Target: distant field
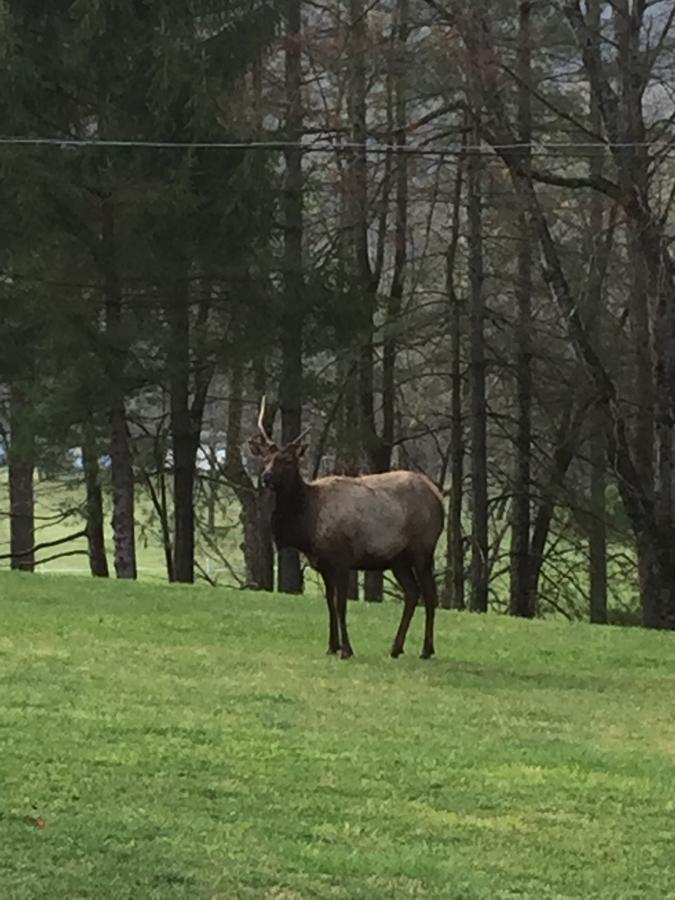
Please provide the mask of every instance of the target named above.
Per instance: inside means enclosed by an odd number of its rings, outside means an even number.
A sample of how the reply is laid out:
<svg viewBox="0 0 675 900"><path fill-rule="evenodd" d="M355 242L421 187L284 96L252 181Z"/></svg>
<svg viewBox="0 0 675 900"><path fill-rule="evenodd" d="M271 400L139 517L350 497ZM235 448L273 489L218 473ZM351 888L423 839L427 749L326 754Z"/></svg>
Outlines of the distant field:
<svg viewBox="0 0 675 900"><path fill-rule="evenodd" d="M422 617L415 618L406 656L394 662L385 655L399 616L396 606L353 604L350 611L356 657L348 663L325 657L325 605L317 600L204 589L0 573L0 785L0 897L15 900L94 898L210 898L264 900L443 898L447 900L505 900L509 898L675 898L673 832L675 769L675 644L672 634L439 612L436 661L419 661Z"/></svg>
<svg viewBox="0 0 675 900"><path fill-rule="evenodd" d="M553 602L546 610L549 615L557 608L562 608L582 619L588 616L588 562L576 545L562 540L558 537L547 551L549 558L545 561L541 581L542 594ZM84 489L79 482L35 481L37 542L54 540L81 529L84 524L81 515L62 523L52 524L44 517L52 517L60 511L83 503ZM153 519L153 512L147 495L139 490L136 509L138 574L141 581L166 582L166 568L158 524ZM638 606L636 573L626 561L632 556L631 548L613 547L609 563L610 609L624 613L628 610L637 612ZM244 570L238 505L233 497L218 507L217 524L228 527L217 539L218 546L235 572L242 578ZM509 590L508 540L503 540L491 583L491 602L504 605L508 602ZM87 556L83 554L55 560L39 567L40 571L52 574L84 574L90 572ZM232 571L198 545L196 557L209 575L224 585L236 585ZM3 514L9 507L5 470L0 469L0 554L9 551L9 520ZM113 562L113 547L109 503L106 498L105 525L109 564L112 572ZM65 550L87 550L84 538L61 547L38 554L38 559ZM306 573L308 591L316 594L322 591L319 578L309 569ZM437 550L437 569L441 578L445 565L445 539L441 538ZM0 560L0 569L9 568L9 562ZM469 534L471 524L467 520L466 527Z"/></svg>
<svg viewBox="0 0 675 900"><path fill-rule="evenodd" d="M36 509L36 543L55 540L81 530L85 525L80 515L55 524L54 518L61 511L79 506L84 500L84 487L77 481L35 481ZM141 492L136 499L138 576L142 580L166 581L166 566L157 523L153 521L153 514L149 499ZM41 572L67 574L89 574L88 556L84 555L69 556L49 562L39 567ZM0 554L9 552L9 519L1 513L7 512L9 507L6 471L0 471ZM238 571L244 565L239 547L238 529L234 528L221 542L229 562ZM200 561L210 574L231 584L232 579L219 561L210 558L202 551L198 554ZM37 554L39 559L64 551L87 551L87 541L83 538ZM105 525L109 567L113 568L113 543L109 502L106 498ZM236 522L236 509L219 509L218 524ZM0 568L9 568L8 561L0 561Z"/></svg>

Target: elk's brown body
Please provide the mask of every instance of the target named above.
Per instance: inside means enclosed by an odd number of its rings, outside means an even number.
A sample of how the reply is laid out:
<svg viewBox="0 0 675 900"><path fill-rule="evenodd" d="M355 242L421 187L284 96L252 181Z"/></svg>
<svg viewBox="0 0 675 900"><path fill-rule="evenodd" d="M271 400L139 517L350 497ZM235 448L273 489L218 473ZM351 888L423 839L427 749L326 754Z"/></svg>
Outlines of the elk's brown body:
<svg viewBox="0 0 675 900"><path fill-rule="evenodd" d="M347 630L347 590L350 569L391 570L403 588L405 601L402 618L390 652L394 658L402 653L408 628L420 596L424 597L426 620L422 658L428 658L434 654L434 616L437 599L433 570L434 550L443 527L443 506L441 494L432 482L423 475L408 471L398 471L354 477L332 476L306 483L300 474L299 464L305 449L299 438L279 450L262 428L262 408L259 423L262 438L250 440L251 449L264 460L263 483L274 490L276 497L273 524L277 547L293 547L305 554L311 565L320 572L324 581L329 615L329 653L339 652L344 659L353 653Z"/></svg>
<svg viewBox="0 0 675 900"><path fill-rule="evenodd" d="M275 539L280 546L296 546L320 570L327 565L345 566L349 569L388 569L400 556L427 557L432 554L443 524L443 510L440 492L425 476L405 470L357 477L330 476L308 483L299 478L290 497L278 491L274 520Z"/></svg>

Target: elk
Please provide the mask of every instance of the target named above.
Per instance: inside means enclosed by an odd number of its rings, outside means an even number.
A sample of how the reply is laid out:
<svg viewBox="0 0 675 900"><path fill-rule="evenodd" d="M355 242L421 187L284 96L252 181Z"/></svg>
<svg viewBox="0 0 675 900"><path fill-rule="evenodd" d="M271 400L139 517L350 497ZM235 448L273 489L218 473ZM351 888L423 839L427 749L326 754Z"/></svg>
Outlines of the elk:
<svg viewBox="0 0 675 900"><path fill-rule="evenodd" d="M258 433L248 441L251 452L263 460L262 484L274 492L273 531L277 548L292 547L304 554L310 565L320 573L324 583L329 619L328 654L339 654L345 660L353 655L347 627L347 598L349 575L351 569L391 570L404 592L404 606L400 623L390 651L391 657L396 658L403 652L406 635L420 596L425 604L425 631L421 657L427 659L434 655L434 619L437 595L433 571L434 550L443 526L444 513L441 493L431 481L422 474L403 470L352 477L330 476L308 482L301 476L300 463L307 449L303 441L307 431L280 448L268 435L263 424L265 403L263 396L258 419Z"/></svg>

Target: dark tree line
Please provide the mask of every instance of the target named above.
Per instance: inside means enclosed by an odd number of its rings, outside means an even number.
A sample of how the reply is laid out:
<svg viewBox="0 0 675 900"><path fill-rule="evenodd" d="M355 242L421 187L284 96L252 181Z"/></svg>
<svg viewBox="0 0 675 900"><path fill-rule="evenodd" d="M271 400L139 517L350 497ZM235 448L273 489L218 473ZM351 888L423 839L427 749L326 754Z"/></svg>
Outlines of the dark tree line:
<svg viewBox="0 0 675 900"><path fill-rule="evenodd" d="M419 468L438 481L447 497L447 540L437 562L443 606L483 611L491 607L526 617L554 613L601 623L638 617L650 628L675 626L675 518L672 493L675 276L672 261L674 19L669 2L457 3L447 0L344 1L322 11L300 0L235 2L15 3L7 0L0 26L2 133L50 143L8 143L0 146L0 334L1 436L7 475L4 560L29 571L49 557L86 551L92 575L136 578L143 544L160 546L168 580L187 582L223 569L239 585L299 593L305 581L304 563L292 549L275 558L269 531L269 502L245 446L265 394L266 426L286 442L310 425L313 451L307 475ZM72 448L81 459L69 501L52 511L37 498L41 485L72 477ZM371 572L349 594L380 601L390 586Z"/></svg>

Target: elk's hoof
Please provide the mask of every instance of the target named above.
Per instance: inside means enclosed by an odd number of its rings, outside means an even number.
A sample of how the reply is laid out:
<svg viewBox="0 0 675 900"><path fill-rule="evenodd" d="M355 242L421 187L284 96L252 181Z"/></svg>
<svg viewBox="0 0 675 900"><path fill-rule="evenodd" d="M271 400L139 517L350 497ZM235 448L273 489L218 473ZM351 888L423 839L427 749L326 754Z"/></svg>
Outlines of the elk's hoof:
<svg viewBox="0 0 675 900"><path fill-rule="evenodd" d="M353 651L351 647L343 647L340 651L340 655L341 659L347 659L353 657Z"/></svg>
<svg viewBox="0 0 675 900"><path fill-rule="evenodd" d="M395 644L391 649L390 654L391 658L395 659L402 655L404 651L402 647L397 647Z"/></svg>
<svg viewBox="0 0 675 900"><path fill-rule="evenodd" d="M434 656L435 652L433 648L429 649L424 648L420 656L421 659L429 659Z"/></svg>
<svg viewBox="0 0 675 900"><path fill-rule="evenodd" d="M326 652L326 655L336 655L338 652L338 648L333 648L329 647Z"/></svg>

